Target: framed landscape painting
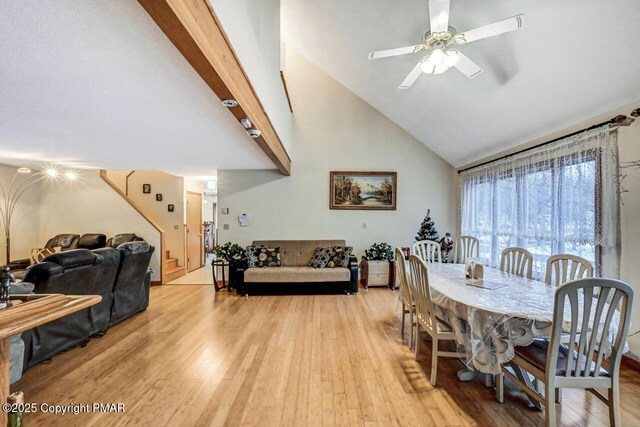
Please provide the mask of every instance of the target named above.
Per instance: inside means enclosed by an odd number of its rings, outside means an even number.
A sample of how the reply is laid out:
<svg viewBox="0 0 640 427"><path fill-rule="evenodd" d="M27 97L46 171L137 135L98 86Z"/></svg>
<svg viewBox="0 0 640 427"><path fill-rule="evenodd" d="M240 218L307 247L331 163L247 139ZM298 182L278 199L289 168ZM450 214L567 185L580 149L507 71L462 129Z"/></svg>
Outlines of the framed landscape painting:
<svg viewBox="0 0 640 427"><path fill-rule="evenodd" d="M330 174L330 209L357 210L396 210L397 176L397 172L356 172L332 171Z"/></svg>

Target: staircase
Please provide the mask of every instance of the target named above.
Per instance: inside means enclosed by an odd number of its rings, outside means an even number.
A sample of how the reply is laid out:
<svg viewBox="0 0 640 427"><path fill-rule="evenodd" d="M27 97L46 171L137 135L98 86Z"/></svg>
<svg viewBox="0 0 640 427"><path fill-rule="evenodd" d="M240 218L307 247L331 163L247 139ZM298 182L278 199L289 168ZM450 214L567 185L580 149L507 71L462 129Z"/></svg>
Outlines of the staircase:
<svg viewBox="0 0 640 427"><path fill-rule="evenodd" d="M165 256L163 260L164 266L164 272L165 282L169 282L183 276L187 273L185 266L178 266L178 258L171 258L169 249L165 252Z"/></svg>

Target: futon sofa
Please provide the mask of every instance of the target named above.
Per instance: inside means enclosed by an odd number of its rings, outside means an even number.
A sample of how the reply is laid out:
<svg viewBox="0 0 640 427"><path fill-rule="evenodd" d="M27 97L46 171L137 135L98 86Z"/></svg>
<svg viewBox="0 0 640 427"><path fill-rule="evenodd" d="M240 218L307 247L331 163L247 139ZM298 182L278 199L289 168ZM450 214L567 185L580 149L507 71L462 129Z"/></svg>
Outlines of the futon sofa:
<svg viewBox="0 0 640 427"><path fill-rule="evenodd" d="M102 248L94 250L78 249L52 254L26 271L23 281L33 283L35 294L44 294L55 293L81 295L95 294L102 296L102 301L96 305L49 323L37 327L23 333L22 338L25 344L24 369L31 367L67 349L87 341L90 337L104 334L110 326L146 309L149 303L149 293L151 273L149 265L154 248L145 242L135 242L121 245L116 248Z"/></svg>
<svg viewBox="0 0 640 427"><path fill-rule="evenodd" d="M358 265L356 256L350 256L349 267L319 268L314 268L307 265L313 256L316 247L345 246L345 240L261 240L252 242L253 246L265 245L270 248L280 247L281 267L249 268L244 260L239 264L235 263L234 269L231 273L238 294L249 295L253 293L268 293L272 290L286 288L294 292L322 289L326 290L335 289L348 294L358 292Z"/></svg>

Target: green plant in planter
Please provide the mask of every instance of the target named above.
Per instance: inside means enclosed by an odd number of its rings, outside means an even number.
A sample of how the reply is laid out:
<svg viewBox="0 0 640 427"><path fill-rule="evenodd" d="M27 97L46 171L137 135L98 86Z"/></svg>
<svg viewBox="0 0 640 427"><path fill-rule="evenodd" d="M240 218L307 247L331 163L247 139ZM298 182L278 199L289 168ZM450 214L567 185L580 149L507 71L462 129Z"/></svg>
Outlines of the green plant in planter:
<svg viewBox="0 0 640 427"><path fill-rule="evenodd" d="M393 248L388 244L383 242L379 244L377 243L372 244L369 249L365 250L365 253L363 258L369 261L380 260L392 261L394 258Z"/></svg>
<svg viewBox="0 0 640 427"><path fill-rule="evenodd" d="M218 258L229 262L233 260L237 260L243 257L245 252L244 248L236 243L228 242L222 245L218 245L214 247L214 252Z"/></svg>

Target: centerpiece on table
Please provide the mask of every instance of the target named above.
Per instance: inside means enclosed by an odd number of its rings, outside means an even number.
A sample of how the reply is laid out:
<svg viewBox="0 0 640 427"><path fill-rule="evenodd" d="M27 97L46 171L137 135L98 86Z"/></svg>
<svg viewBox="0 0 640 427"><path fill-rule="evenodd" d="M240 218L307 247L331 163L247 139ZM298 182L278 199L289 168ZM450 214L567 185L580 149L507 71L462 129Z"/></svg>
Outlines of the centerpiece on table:
<svg viewBox="0 0 640 427"><path fill-rule="evenodd" d="M393 248L385 242L381 243L374 243L366 250L361 262L362 278L362 284L366 289L370 286L385 286L392 289L395 288L395 265Z"/></svg>

